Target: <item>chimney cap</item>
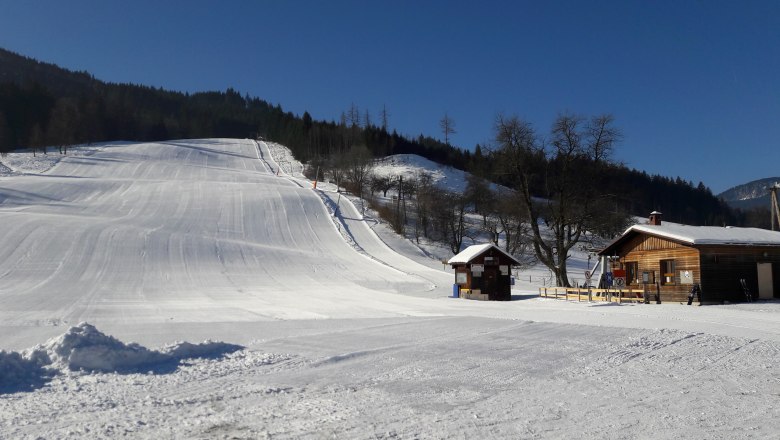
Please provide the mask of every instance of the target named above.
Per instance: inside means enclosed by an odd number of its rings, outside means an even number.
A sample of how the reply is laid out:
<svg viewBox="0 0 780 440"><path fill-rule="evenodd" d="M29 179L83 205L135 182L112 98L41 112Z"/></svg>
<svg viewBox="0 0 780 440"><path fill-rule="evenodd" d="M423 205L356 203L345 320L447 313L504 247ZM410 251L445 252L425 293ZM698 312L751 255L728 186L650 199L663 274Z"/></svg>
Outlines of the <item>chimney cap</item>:
<svg viewBox="0 0 780 440"><path fill-rule="evenodd" d="M662 213L658 211L653 211L649 214L652 215L662 215Z"/></svg>

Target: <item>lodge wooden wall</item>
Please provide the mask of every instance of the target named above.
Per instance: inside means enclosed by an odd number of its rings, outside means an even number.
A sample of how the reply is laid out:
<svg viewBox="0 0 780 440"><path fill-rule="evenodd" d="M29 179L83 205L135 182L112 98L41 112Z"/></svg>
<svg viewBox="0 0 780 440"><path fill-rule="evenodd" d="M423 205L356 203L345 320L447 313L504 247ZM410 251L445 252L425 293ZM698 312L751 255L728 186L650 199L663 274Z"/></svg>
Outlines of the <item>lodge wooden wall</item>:
<svg viewBox="0 0 780 440"><path fill-rule="evenodd" d="M655 283L661 281L661 260L674 260L675 264L674 271L674 279L672 283L662 284L660 288L662 301L672 301L681 302L686 301L693 284L681 284L680 271L691 271L693 275L693 283L702 283L702 275L700 267L699 251L695 248L683 245L673 241L646 235L638 235L626 243L621 252L619 262L624 269L628 263L636 262L638 267L637 274L638 280L629 280L629 287L641 287L641 281L642 273L646 271L651 274L650 285L648 285L649 292L654 293L656 289Z"/></svg>
<svg viewBox="0 0 780 440"><path fill-rule="evenodd" d="M745 279L748 287L754 296L758 296L758 282L757 263L773 263L773 283L775 297L780 297L780 251L777 247L725 245L693 247L670 240L652 236L640 234L627 241L618 252L620 267L625 269L629 263L637 263L637 279L627 281L630 287L640 287L642 272L646 271L651 273L649 290L654 293L656 281L661 281L661 260L675 260L674 283L662 284L660 288L662 301L685 302L693 284L681 284L680 271L692 271L693 282L701 285L703 303L716 303L745 301L745 297L738 280Z"/></svg>

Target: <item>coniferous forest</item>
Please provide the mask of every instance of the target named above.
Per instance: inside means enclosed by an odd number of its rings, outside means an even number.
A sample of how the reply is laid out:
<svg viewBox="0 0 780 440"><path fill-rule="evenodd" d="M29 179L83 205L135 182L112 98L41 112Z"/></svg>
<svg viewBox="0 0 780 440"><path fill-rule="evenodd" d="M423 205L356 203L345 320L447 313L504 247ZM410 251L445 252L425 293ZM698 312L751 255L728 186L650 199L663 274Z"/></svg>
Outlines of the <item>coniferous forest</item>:
<svg viewBox="0 0 780 440"><path fill-rule="evenodd" d="M500 183L510 183L501 174L489 148L477 145L473 151L455 147L428 136L409 138L390 130L385 117L376 124L361 115L356 106L346 109L338 121L317 121L307 113L297 115L255 97L244 95L233 89L189 94L140 85L107 83L96 79L86 72L74 72L0 49L0 153L19 148L39 148L115 140L146 141L193 138L231 137L235 138L260 137L289 146L300 161L313 163L362 145L376 157L397 154L416 154ZM617 164L610 164L602 171L598 184L598 190L614 194L615 207L641 217L656 209L663 211L668 221L697 225L723 225L752 226L752 216L730 208L701 183L695 185L682 179L652 175Z"/></svg>

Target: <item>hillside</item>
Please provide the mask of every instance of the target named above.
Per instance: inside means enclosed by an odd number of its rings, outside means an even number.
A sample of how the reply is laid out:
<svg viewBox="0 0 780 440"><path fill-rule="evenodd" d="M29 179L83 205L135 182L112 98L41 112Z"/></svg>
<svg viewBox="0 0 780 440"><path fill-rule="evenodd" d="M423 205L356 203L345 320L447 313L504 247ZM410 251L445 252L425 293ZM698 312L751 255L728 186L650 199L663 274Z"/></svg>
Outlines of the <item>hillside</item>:
<svg viewBox="0 0 780 440"><path fill-rule="evenodd" d="M0 48L0 83L10 83L22 86L32 83L37 83L45 86L57 95L76 97L88 90L103 87L103 83L94 79L88 72L75 72L61 68L53 64L41 62Z"/></svg>
<svg viewBox="0 0 780 440"><path fill-rule="evenodd" d="M224 91L187 94L146 86L105 83L85 72L73 72L0 49L0 152L26 147L38 150L46 147L121 140L136 141L154 141L195 138L253 138L257 136L289 146L300 160L315 167L323 164L355 147L364 147L375 157L403 154L414 154L443 165L491 179L510 187L509 176L501 172L498 162L487 148L476 146L473 151L448 145L430 136L405 137L390 129L343 118L339 122L314 120L309 114L295 115L258 98L244 95L230 88ZM662 210L670 220L690 224L739 224L742 220L701 183L695 185L682 179L648 174L613 163L595 180L588 180L597 193L615 194L612 207L641 217L653 210ZM538 181L533 192L542 197L547 186ZM539 164L539 171L554 169L553 162Z"/></svg>
<svg viewBox="0 0 780 440"><path fill-rule="evenodd" d="M431 177L431 181L440 189L451 192L462 193L466 190L468 172L435 162L420 156L413 154L400 154L385 157L376 161L372 170L373 174L382 177L397 177L401 176L407 180L419 178L420 174L426 174Z"/></svg>
<svg viewBox="0 0 780 440"><path fill-rule="evenodd" d="M145 86L107 83L94 78L86 72L74 72L13 53L0 48L0 152L22 147L34 147L116 140L120 139L141 141L209 137L229 137L242 138L259 136L289 145L302 160L306 161L359 142L368 144L375 154L415 153L430 159L462 167L467 163L463 152L428 137L408 138L380 127L312 120L308 113L295 115L258 98L244 96L232 89L186 94Z"/></svg>
<svg viewBox="0 0 780 440"><path fill-rule="evenodd" d="M734 208L746 209L757 208L767 208L771 207L768 187L780 181L780 177L772 177L768 178L760 179L736 186L725 191L717 196L722 199Z"/></svg>

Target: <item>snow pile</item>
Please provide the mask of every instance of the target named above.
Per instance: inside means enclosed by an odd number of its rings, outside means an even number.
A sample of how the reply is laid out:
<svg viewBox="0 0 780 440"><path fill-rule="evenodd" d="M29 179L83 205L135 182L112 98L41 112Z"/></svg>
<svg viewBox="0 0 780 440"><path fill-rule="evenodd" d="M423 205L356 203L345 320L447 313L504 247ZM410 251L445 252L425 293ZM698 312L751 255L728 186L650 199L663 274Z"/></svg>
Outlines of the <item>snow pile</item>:
<svg viewBox="0 0 780 440"><path fill-rule="evenodd" d="M151 350L136 343L126 344L111 336L103 333L89 323L80 323L63 334L22 353L0 351L0 390L13 391L33 388L46 382L59 371L112 372L164 371L162 367L175 368L181 360L195 358L216 358L242 349L245 347L221 342L208 341L198 344L180 342L164 347L160 350Z"/></svg>
<svg viewBox="0 0 780 440"><path fill-rule="evenodd" d="M126 371L162 363L171 359L164 354L157 351L150 350L135 343L125 344L115 338L98 331L94 326L87 323L83 323L71 328L61 336L52 339L40 346L34 348L33 352L39 352L48 356L51 364L59 369L63 369L107 372L114 371Z"/></svg>
<svg viewBox="0 0 780 440"><path fill-rule="evenodd" d="M44 368L47 359L43 358L37 353L28 356L15 352L7 352L0 349L0 393L19 391L32 389L44 383L53 376L52 372Z"/></svg>
<svg viewBox="0 0 780 440"><path fill-rule="evenodd" d="M164 347L161 351L163 355L167 356L168 358L177 360L197 358L216 358L243 349L243 346L221 342L208 340L198 344L194 344L187 342L179 342L169 346Z"/></svg>
<svg viewBox="0 0 780 440"><path fill-rule="evenodd" d="M160 351L148 349L136 343L126 344L113 337L98 331L92 324L82 323L71 328L64 334L50 340L44 344L33 349L32 353L41 352L48 356L52 365L61 369L108 372L126 372L153 367L170 362L176 363L182 359L200 357L214 357L242 349L244 347L219 342L207 341L200 344L181 342L165 347Z"/></svg>

